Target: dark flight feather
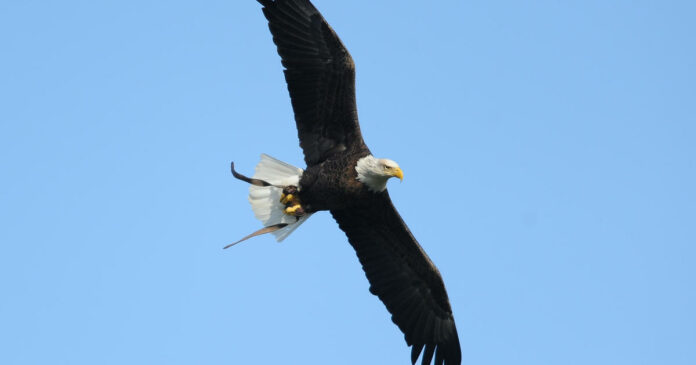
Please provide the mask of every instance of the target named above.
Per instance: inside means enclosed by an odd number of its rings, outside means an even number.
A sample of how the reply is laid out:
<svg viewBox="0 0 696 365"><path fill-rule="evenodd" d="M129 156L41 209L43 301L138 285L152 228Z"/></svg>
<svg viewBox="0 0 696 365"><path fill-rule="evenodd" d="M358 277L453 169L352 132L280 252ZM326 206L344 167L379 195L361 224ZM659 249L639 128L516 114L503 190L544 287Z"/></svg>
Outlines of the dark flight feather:
<svg viewBox="0 0 696 365"><path fill-rule="evenodd" d="M257 0L264 6L263 12L269 23L269 27L281 58L294 112L300 143L305 155L305 161L308 166L318 164L333 155L351 147L364 145L358 123L357 108L355 98L355 68L352 58L338 37L319 12L309 1L303 0L275 1Z"/></svg>
<svg viewBox="0 0 696 365"><path fill-rule="evenodd" d="M356 252L371 285L369 290L379 297L392 315L392 321L404 332L406 343L412 346L412 362L414 363L423 349L423 364L429 364L434 353L439 361L434 364L459 364L461 360L461 350L451 308L440 273L422 249L394 207L386 191L379 194L374 194L372 199L359 207L352 207L348 210L331 210L332 215L345 233Z"/></svg>

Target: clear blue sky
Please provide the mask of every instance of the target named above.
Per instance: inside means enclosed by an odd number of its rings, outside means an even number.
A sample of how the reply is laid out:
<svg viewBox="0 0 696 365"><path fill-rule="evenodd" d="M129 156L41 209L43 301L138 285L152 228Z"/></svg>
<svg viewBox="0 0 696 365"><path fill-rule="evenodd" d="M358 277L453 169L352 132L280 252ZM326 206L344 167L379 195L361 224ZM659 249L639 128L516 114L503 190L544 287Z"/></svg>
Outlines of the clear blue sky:
<svg viewBox="0 0 696 365"><path fill-rule="evenodd" d="M409 351L380 301L372 295L354 252L328 214L317 214L282 244L263 236L224 251L222 247L259 227L246 200L248 187L232 178L227 167L233 159L241 172L251 173L262 151L302 167L302 159L280 63L258 3L252 0L198 1L1 1L0 6L0 291L0 364L408 364ZM363 133L374 154L396 160L405 171L405 181L388 185L397 208L443 274L458 325L465 364L696 364L696 5L688 1L399 1L315 1L350 50L357 64L357 94Z"/></svg>

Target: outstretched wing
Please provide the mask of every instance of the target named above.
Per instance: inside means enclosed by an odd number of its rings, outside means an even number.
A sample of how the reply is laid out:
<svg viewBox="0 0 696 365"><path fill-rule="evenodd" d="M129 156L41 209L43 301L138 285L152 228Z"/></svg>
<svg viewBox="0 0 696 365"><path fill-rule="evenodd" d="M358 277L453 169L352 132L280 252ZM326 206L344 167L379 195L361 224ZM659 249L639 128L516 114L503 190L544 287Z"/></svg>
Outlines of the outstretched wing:
<svg viewBox="0 0 696 365"><path fill-rule="evenodd" d="M332 210L331 213L355 250L370 283L370 292L378 296L392 315L392 320L404 333L407 344L412 347L412 360L414 364L424 347L422 364L429 364L434 354L436 364L459 365L461 361L461 350L453 316L443 281L437 269L420 246L392 204L387 191L372 196L371 201L366 203L363 208L352 208L348 210Z"/></svg>
<svg viewBox="0 0 696 365"><path fill-rule="evenodd" d="M355 68L352 58L338 37L315 7L307 0L256 0L264 6L263 12L269 23L269 27L281 58L295 116L299 139L308 166L320 163L332 155L354 147L364 145L359 128L355 95Z"/></svg>

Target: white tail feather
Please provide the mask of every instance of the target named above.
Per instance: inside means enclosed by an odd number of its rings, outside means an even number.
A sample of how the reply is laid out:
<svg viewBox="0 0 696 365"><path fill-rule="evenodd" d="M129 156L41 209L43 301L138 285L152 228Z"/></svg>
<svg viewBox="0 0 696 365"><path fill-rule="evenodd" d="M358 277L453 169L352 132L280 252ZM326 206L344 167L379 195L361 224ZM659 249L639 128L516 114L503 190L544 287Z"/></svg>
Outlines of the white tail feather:
<svg viewBox="0 0 696 365"><path fill-rule="evenodd" d="M311 214L304 215L298 221L296 217L290 216L284 213L285 206L279 202L283 190L274 186L264 187L250 185L249 196L249 200L256 218L262 222L264 226L268 226L280 223L286 223L289 225L272 233L280 243L283 240L308 218ZM253 178L264 180L274 185L284 186L291 185L298 186L303 170L276 159L265 154L261 154L261 161L257 164Z"/></svg>

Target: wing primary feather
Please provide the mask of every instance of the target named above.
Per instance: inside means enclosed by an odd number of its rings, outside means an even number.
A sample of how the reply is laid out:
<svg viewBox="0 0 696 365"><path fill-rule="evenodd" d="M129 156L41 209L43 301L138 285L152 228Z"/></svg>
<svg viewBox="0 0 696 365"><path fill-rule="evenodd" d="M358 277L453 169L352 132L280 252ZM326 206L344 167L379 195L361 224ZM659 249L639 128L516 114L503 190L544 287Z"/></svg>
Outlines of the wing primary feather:
<svg viewBox="0 0 696 365"><path fill-rule="evenodd" d="M435 343L440 343L440 341L443 337L441 332L442 320L438 317L435 321L434 325L433 334L433 339Z"/></svg>
<svg viewBox="0 0 696 365"><path fill-rule="evenodd" d="M437 365L442 365L444 361L443 354L444 351L443 350L441 346L438 346L436 351L435 354L435 360L434 364Z"/></svg>
<svg viewBox="0 0 696 365"><path fill-rule="evenodd" d="M413 344L411 354L411 360L412 364L415 364L424 346L424 344Z"/></svg>
<svg viewBox="0 0 696 365"><path fill-rule="evenodd" d="M425 351L424 351L421 364L424 365L428 365L431 363L433 355L435 351L435 347L437 347L433 344L426 344L425 347Z"/></svg>
<svg viewBox="0 0 696 365"><path fill-rule="evenodd" d="M422 320L422 326L421 332L424 337L433 340L434 338L433 332L435 324L435 322L439 321L439 317L438 319L432 312L427 312L427 313L424 320Z"/></svg>
<svg viewBox="0 0 696 365"><path fill-rule="evenodd" d="M423 330L425 319L426 321L427 313L423 308L419 307L416 314L416 319L411 324L409 331L413 336L420 340L425 337L424 336Z"/></svg>

